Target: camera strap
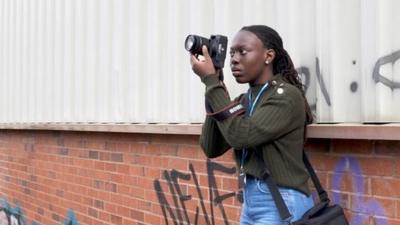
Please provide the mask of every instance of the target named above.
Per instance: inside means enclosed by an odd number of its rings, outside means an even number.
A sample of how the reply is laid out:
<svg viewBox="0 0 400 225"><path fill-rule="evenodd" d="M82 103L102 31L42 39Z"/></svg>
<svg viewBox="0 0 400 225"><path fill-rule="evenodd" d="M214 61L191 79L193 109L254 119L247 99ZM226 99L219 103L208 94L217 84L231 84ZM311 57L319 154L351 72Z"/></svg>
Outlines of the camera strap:
<svg viewBox="0 0 400 225"><path fill-rule="evenodd" d="M207 101L207 99L206 98L205 105L207 115L220 122L221 122L233 116L239 115L245 113L246 109L243 104L240 97L239 96L238 100L232 102L228 105L222 109L217 112L213 112L213 111L210 105ZM219 81L225 91L226 95L229 96L229 94L225 85L223 81Z"/></svg>
<svg viewBox="0 0 400 225"><path fill-rule="evenodd" d="M217 112L211 113L207 113L207 115L220 122L225 120L233 116L239 115L243 113L245 113L245 108L241 103L240 101L234 101L227 106L225 107L221 110Z"/></svg>

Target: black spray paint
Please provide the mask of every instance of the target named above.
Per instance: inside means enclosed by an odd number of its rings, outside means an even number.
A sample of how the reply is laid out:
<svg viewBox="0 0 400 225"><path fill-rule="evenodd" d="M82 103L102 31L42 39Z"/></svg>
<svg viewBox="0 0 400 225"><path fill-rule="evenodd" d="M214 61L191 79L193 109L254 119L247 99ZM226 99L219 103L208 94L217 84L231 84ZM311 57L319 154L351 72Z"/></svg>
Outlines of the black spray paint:
<svg viewBox="0 0 400 225"><path fill-rule="evenodd" d="M389 63L393 65L392 66L394 65L396 61L400 59L400 50L399 50L387 55L380 58L379 58L375 64L373 71L373 79L375 82L376 83L381 83L391 88L392 89L400 88L400 82L395 82L386 78L382 75L379 72L381 66Z"/></svg>
<svg viewBox="0 0 400 225"><path fill-rule="evenodd" d="M241 192L233 192L222 195L220 195L215 176L218 172L218 174L232 175L236 173L236 167L227 167L217 163L207 160L208 187L209 193L209 203L207 204L201 191L197 175L191 162L189 165L190 173L183 173L173 169L170 171L165 170L163 173L164 178L167 182L169 190L172 196L172 200L168 201L166 196L161 186L161 183L157 178L154 182L154 187L156 191L163 215L165 219L165 224L168 224L168 217L173 221L174 225L183 224L199 224L200 209L206 224L211 225L215 224L214 213L214 207L218 208L224 220L224 224L228 225L228 219L223 204L224 200L235 197L241 202ZM192 200L192 195L184 195L179 184L179 179L187 181L193 180L192 181L196 188L199 204L196 208L195 217L191 222L185 204L185 202ZM210 212L207 211L207 205L209 206Z"/></svg>
<svg viewBox="0 0 400 225"><path fill-rule="evenodd" d="M328 106L331 106L331 102L329 94L326 88L325 83L323 79L323 77L321 73L319 62L319 58L317 56L316 61L316 73L317 79L319 83L321 90L321 91Z"/></svg>
<svg viewBox="0 0 400 225"><path fill-rule="evenodd" d="M319 84L320 89L328 106L331 106L331 102L329 93L326 87L325 82L322 75L319 63L319 59L317 57L316 59L316 77ZM300 66L302 67L296 68L296 69L298 73L302 78L304 87L305 87L305 92L306 94L309 89L311 80L311 75L310 70L309 68L305 66ZM310 103L310 108L315 111L316 109L316 103L312 103L311 105Z"/></svg>

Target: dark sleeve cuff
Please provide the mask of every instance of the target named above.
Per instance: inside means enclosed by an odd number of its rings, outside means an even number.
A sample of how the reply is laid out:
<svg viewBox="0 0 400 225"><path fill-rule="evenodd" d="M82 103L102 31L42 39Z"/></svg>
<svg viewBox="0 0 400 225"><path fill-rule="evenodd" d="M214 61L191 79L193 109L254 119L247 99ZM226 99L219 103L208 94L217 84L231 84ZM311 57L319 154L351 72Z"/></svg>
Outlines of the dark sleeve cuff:
<svg viewBox="0 0 400 225"><path fill-rule="evenodd" d="M211 108L213 112L215 112L219 111L232 103L231 102L229 95L227 91L222 83L216 75L208 75L203 77L202 76L201 80L206 86L206 90L205 95L206 101Z"/></svg>
<svg viewBox="0 0 400 225"><path fill-rule="evenodd" d="M207 75L202 77L201 80L206 86L206 87L214 85L218 85L220 82L220 81L218 77L219 76L212 74L214 75Z"/></svg>

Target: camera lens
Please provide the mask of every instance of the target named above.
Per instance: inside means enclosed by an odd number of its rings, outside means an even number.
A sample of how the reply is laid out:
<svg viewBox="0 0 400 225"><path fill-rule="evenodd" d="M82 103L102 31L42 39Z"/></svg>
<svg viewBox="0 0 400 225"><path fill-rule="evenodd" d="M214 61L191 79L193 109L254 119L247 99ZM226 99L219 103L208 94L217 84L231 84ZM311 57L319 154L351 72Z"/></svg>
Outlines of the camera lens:
<svg viewBox="0 0 400 225"><path fill-rule="evenodd" d="M188 35L185 41L185 49L193 54L202 54L202 46L205 45L208 49L209 47L209 39L200 36L194 35Z"/></svg>
<svg viewBox="0 0 400 225"><path fill-rule="evenodd" d="M195 37L193 35L189 35L186 39L185 44L185 48L187 51L191 51L195 43Z"/></svg>

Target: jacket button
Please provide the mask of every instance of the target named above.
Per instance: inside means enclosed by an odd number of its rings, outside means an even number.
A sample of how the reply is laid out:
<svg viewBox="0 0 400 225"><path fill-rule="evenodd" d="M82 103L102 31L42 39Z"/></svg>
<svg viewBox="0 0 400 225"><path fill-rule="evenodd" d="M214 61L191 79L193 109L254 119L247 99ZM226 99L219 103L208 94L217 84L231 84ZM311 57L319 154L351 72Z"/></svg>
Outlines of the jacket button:
<svg viewBox="0 0 400 225"><path fill-rule="evenodd" d="M274 85L274 87L277 83L274 79L272 82L272 85Z"/></svg>

